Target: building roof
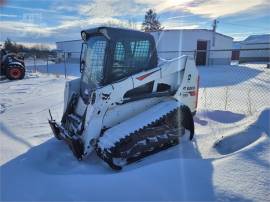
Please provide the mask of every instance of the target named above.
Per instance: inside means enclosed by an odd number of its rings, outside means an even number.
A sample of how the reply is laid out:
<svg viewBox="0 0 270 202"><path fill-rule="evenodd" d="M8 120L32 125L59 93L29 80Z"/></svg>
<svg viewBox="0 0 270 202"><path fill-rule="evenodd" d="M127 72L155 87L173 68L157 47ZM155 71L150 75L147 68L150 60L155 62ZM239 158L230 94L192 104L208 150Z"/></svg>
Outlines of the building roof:
<svg viewBox="0 0 270 202"><path fill-rule="evenodd" d="M270 34L264 34L262 35L251 35L244 40L243 43L246 44L270 44Z"/></svg>
<svg viewBox="0 0 270 202"><path fill-rule="evenodd" d="M208 29L165 29L161 31L199 31L214 32L212 30ZM218 33L218 35L232 39L234 38L220 33L216 32L217 35Z"/></svg>

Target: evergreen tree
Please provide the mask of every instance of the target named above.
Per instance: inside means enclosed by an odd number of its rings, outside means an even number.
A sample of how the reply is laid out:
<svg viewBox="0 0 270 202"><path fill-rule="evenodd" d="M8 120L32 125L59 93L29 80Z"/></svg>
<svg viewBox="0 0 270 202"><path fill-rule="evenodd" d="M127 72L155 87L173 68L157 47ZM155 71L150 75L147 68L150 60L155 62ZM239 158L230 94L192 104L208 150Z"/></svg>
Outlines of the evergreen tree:
<svg viewBox="0 0 270 202"><path fill-rule="evenodd" d="M9 52L16 52L16 46L8 37L4 43L4 49Z"/></svg>
<svg viewBox="0 0 270 202"><path fill-rule="evenodd" d="M163 27L161 27L161 23L159 22L158 17L154 10L153 9L149 9L146 13L145 15L144 22L142 24L142 30L146 32L157 31L159 31L163 29Z"/></svg>
<svg viewBox="0 0 270 202"><path fill-rule="evenodd" d="M4 44L3 48L9 53L20 53L22 52L29 56L29 55L32 56L34 55L39 58L46 57L48 57L49 54L53 54L53 52L48 49L50 48L46 46L41 44L30 47L27 47L23 45L17 43L13 41L8 38L7 38Z"/></svg>

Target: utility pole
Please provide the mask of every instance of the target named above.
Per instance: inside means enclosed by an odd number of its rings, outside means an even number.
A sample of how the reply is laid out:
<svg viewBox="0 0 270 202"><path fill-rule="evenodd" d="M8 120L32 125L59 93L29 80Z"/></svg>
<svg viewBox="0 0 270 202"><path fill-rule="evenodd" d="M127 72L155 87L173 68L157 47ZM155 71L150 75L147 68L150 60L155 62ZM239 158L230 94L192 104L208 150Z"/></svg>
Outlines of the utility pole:
<svg viewBox="0 0 270 202"><path fill-rule="evenodd" d="M212 45L214 48L215 44L215 37L217 25L218 22L216 18L213 22L212 28L213 26L212 33L213 31Z"/></svg>

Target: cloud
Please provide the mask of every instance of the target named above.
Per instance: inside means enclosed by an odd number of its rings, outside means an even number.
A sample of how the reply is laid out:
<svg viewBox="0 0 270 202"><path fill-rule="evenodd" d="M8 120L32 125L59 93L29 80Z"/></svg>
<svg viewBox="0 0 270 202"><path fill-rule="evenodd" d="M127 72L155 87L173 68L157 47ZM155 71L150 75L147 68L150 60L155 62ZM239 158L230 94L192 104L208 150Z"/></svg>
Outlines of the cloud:
<svg viewBox="0 0 270 202"><path fill-rule="evenodd" d="M191 23L180 24L177 22L164 22L163 25L165 29L195 29L200 28L200 25Z"/></svg>
<svg viewBox="0 0 270 202"><path fill-rule="evenodd" d="M255 7L265 4L269 6L269 0L165 0L167 1L161 0L134 0L138 3L146 4L148 8L154 8L157 12L161 14L165 12L172 11L186 11L194 15L201 15L209 18L213 18L232 15L245 11L251 10Z"/></svg>
<svg viewBox="0 0 270 202"><path fill-rule="evenodd" d="M255 6L257 6L264 3L266 1L262 0L251 1L249 0L230 0L222 1L218 0L214 1L213 0L209 0L207 1L201 2L197 4L187 4L186 6L187 10L196 15L202 15L207 16L211 18L216 18L218 17L232 15L240 12L247 11L251 9Z"/></svg>
<svg viewBox="0 0 270 202"><path fill-rule="evenodd" d="M227 34L233 37L234 41L241 41L247 38L248 36L253 35L254 35L254 32L232 32L228 33L223 33L226 34ZM262 35L266 33L263 31L259 32L256 32L256 35Z"/></svg>
<svg viewBox="0 0 270 202"><path fill-rule="evenodd" d="M78 12L79 15L79 7L83 5L87 5L89 0L73 0L75 1L67 0L52 0L50 6L49 4L50 9L55 10L58 12Z"/></svg>
<svg viewBox="0 0 270 202"><path fill-rule="evenodd" d="M150 8L155 9L159 16L162 24L166 29L179 28L186 29L201 28L205 28L213 18L222 18L239 20L240 14L243 18L251 18L258 15L263 16L269 15L266 8L269 8L269 2L265 0L175 0L86 0L74 1L58 0L53 1L49 1L48 9L40 8L25 7L17 5L5 5L6 8L15 9L14 14L6 13L1 12L0 16L7 18L1 20L0 28L1 30L1 38L11 36L14 40L31 42L43 42L52 43L56 41L75 39L79 38L81 30L96 26L107 24L128 24L130 19L139 29L145 13ZM41 13L42 19L37 21L30 21L23 19L19 21L15 21L15 16L24 18L24 14L34 14Z"/></svg>
<svg viewBox="0 0 270 202"><path fill-rule="evenodd" d="M175 16L167 18L168 20L177 19L181 19L193 16L194 15L177 15L179 16Z"/></svg>
<svg viewBox="0 0 270 202"><path fill-rule="evenodd" d="M173 10L178 10L176 9L180 8L184 9L184 5L193 1L194 0L135 0L135 3L144 4L145 11L150 8L155 9L156 12L161 13Z"/></svg>
<svg viewBox="0 0 270 202"><path fill-rule="evenodd" d="M247 12L245 11L239 12L235 14L228 16L227 16L222 19L232 19L233 22L248 21L257 19L265 17L270 17L269 9L270 5L270 0L269 2L265 2L256 6L255 6L247 11ZM248 15L247 13L248 11Z"/></svg>
<svg viewBox="0 0 270 202"><path fill-rule="evenodd" d="M40 12L44 13L42 12L49 13L57 13L57 11L53 9L49 9L37 8L28 7L18 6L12 6L10 5L6 6L6 5L2 8L14 9L23 10L33 12Z"/></svg>
<svg viewBox="0 0 270 202"><path fill-rule="evenodd" d="M206 24L203 22L196 22L198 23L190 22L186 22L181 19L183 18L180 18L181 20L180 22L179 18L168 18L166 20L162 21L162 26L166 29L195 29L203 27Z"/></svg>
<svg viewBox="0 0 270 202"><path fill-rule="evenodd" d="M40 25L31 23L19 22L9 20L7 21L1 21L0 28L0 30L4 30L5 33L9 33L12 35L16 35L20 37L28 36L29 38L29 35L33 35L37 37L40 36L48 36L52 34L53 34L53 30L45 26ZM12 25L12 26L9 25L13 24Z"/></svg>
<svg viewBox="0 0 270 202"><path fill-rule="evenodd" d="M141 8L145 5L141 3L137 3L133 0L125 0L127 1L119 0L95 0L93 1L89 1L89 3L83 4L79 6L79 12L84 15L93 17L93 16L98 18L103 17L112 17L131 16L139 15L144 14L145 10Z"/></svg>
<svg viewBox="0 0 270 202"><path fill-rule="evenodd" d="M53 28L53 30L64 31L62 30L67 30L72 28L81 29L89 28L89 26L93 27L94 26L105 24L109 22L117 24L122 22L125 20L120 20L115 18L109 17L97 17L95 18L78 19L70 20L66 20L61 22L61 24Z"/></svg>
<svg viewBox="0 0 270 202"><path fill-rule="evenodd" d="M0 13L0 17L14 18L19 17L17 15L11 14L4 14Z"/></svg>

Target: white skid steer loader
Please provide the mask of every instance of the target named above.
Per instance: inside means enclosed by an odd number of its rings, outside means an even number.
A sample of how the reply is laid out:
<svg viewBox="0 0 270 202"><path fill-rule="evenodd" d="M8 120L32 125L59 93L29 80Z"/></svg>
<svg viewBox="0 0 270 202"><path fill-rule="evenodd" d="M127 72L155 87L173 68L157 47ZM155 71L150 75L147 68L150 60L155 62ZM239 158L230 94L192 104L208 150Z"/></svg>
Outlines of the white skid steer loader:
<svg viewBox="0 0 270 202"><path fill-rule="evenodd" d="M194 133L193 115L196 111L198 92L198 71L195 65L193 57L183 56L170 60L158 60L155 42L151 34L138 31L106 27L100 27L92 29L81 31L83 41L80 62L81 78L66 82L64 101L64 113L60 124L52 118L51 111L49 123L56 138L67 143L76 157L80 160L93 151L113 169L120 169L125 165L157 152L178 144L186 128L192 140Z"/></svg>

